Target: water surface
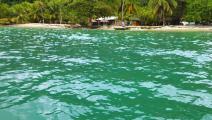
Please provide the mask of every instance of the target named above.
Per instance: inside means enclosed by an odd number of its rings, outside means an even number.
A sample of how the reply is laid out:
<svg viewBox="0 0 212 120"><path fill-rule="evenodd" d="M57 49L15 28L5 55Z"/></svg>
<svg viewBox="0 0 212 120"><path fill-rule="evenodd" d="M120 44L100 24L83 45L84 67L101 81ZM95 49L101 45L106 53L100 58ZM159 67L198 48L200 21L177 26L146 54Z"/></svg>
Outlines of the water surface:
<svg viewBox="0 0 212 120"><path fill-rule="evenodd" d="M83 120L88 119L105 120L103 119L118 120L168 120L212 120L212 32L152 32L108 31L86 30L48 29L0 28L0 116L2 120L59 120L78 119Z"/></svg>

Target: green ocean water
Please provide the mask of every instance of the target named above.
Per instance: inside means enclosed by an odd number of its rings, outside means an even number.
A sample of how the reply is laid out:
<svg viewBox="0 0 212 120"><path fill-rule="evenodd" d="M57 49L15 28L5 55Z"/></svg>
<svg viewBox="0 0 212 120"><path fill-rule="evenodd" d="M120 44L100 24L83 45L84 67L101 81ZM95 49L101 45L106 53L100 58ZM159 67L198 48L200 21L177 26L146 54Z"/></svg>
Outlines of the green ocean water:
<svg viewBox="0 0 212 120"><path fill-rule="evenodd" d="M160 32L110 31L86 30L54 29L34 29L14 28L0 27L0 120L102 120L212 120L212 32Z"/></svg>

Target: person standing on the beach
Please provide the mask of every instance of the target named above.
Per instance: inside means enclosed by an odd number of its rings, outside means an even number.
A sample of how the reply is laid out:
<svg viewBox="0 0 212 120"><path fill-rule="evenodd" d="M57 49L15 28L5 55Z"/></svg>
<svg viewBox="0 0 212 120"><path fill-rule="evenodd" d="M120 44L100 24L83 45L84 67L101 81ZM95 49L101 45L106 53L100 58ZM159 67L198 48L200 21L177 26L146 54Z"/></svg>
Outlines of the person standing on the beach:
<svg viewBox="0 0 212 120"><path fill-rule="evenodd" d="M125 27L125 24L123 20L122 23L122 27Z"/></svg>

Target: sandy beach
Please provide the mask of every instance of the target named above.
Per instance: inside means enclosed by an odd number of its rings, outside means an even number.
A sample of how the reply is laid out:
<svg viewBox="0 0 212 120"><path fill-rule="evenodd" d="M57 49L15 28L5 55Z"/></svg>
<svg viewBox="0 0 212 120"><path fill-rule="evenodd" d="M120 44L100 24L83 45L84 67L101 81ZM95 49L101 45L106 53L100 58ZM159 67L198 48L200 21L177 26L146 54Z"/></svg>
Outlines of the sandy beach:
<svg viewBox="0 0 212 120"><path fill-rule="evenodd" d="M67 24L47 24L43 23L45 24L41 23L29 23L25 24L21 24L7 25L10 27L14 27L29 28L67 28L71 26Z"/></svg>
<svg viewBox="0 0 212 120"><path fill-rule="evenodd" d="M211 31L212 33L212 26L163 26L159 28L148 29L146 30L159 31Z"/></svg>
<svg viewBox="0 0 212 120"><path fill-rule="evenodd" d="M178 32L183 31L207 31L212 32L212 26L126 26L128 27L130 31L180 31ZM116 28L114 27L112 28L110 29L112 29Z"/></svg>
<svg viewBox="0 0 212 120"><path fill-rule="evenodd" d="M127 26L128 30L133 31L180 31L178 32L183 31L207 31L212 32L212 26ZM79 28L79 26L77 27L77 25L61 24L50 24L34 23L26 23L28 24L23 24L7 25L10 27L14 27L29 28ZM103 26L96 29L103 30L115 30L116 27L121 27L119 26Z"/></svg>

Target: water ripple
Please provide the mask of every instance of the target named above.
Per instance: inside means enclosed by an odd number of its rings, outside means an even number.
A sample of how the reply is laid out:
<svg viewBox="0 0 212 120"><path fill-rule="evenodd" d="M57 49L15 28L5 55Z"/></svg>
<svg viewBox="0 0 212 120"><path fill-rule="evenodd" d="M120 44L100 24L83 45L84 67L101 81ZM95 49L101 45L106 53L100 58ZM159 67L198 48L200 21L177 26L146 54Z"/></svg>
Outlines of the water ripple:
<svg viewBox="0 0 212 120"><path fill-rule="evenodd" d="M113 31L83 30L57 29L37 29L15 28L0 27L0 115L2 119L14 120L18 119L29 120L43 120L94 119L130 119L154 119L158 120L177 119L182 120L186 119L203 120L211 119L212 112L212 57L211 40L212 34L206 32L202 33L198 32L171 32Z"/></svg>
<svg viewBox="0 0 212 120"><path fill-rule="evenodd" d="M139 86L147 88L152 91L155 92L155 97L159 97L166 98L169 100L172 100L185 103L190 103L196 105L202 106L210 108L212 108L212 94L201 92L188 90L184 90L179 88L177 88L171 85L164 85L151 82L143 82L139 84L141 85Z"/></svg>

